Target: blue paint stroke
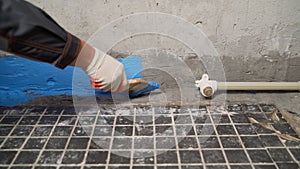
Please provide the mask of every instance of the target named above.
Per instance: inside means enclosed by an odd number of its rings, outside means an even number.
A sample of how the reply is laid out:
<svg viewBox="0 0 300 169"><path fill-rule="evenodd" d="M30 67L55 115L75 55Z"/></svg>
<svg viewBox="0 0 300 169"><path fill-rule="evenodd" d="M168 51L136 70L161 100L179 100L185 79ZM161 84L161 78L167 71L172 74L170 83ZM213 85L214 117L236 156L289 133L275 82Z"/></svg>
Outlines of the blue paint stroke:
<svg viewBox="0 0 300 169"><path fill-rule="evenodd" d="M20 104L26 104L31 100L43 96L65 95L69 96L73 95L84 96L93 96L96 92L91 87L88 76L80 68L72 67L68 67L63 70L57 68L50 64L39 62L17 57L8 57L0 59L0 106L14 106ZM125 71L128 79L138 78L142 78L142 68L141 59L136 56L131 56L118 60L124 64ZM160 87L156 82L149 82L148 88L130 95L130 97L134 97L156 89ZM72 81L76 88L81 90L73 90ZM100 91L96 91L97 94L104 94Z"/></svg>

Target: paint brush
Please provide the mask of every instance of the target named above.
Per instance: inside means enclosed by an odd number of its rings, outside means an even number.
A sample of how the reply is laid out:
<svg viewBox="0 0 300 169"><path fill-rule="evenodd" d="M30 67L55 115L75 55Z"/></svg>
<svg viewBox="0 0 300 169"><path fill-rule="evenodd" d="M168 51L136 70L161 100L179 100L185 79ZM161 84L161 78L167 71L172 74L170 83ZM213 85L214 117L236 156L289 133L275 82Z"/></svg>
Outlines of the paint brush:
<svg viewBox="0 0 300 169"><path fill-rule="evenodd" d="M142 80L142 61L140 57L136 56L127 56L129 57L117 59L124 65L125 73L126 71L126 76L129 80L128 79L129 87L129 97L134 98L132 97L137 97L146 93L148 93L156 89L160 88L160 84L157 83L152 81L148 82L149 81ZM96 94L103 95L111 95L111 93L109 92L103 92L99 90L96 90Z"/></svg>
<svg viewBox="0 0 300 169"><path fill-rule="evenodd" d="M135 79L132 79L128 80L129 86L129 96L132 97L136 97L143 94L147 93L156 89L160 88L160 84L159 84L155 82L150 81L150 82L143 80L139 78Z"/></svg>

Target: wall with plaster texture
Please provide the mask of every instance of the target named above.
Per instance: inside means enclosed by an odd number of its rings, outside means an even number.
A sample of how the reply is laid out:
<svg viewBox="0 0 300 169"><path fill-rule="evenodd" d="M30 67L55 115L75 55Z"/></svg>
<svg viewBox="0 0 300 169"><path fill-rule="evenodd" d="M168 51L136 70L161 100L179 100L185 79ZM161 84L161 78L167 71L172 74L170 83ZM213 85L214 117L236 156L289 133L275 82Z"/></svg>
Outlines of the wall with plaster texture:
<svg viewBox="0 0 300 169"><path fill-rule="evenodd" d="M201 29L213 43L222 58L227 80L234 81L300 81L300 14L300 0L196 0L85 0L75 0L69 1L53 0L49 1L45 0L28 0L44 9L69 31L82 38L87 40L91 37L93 33L106 24L123 16L140 12L163 12L181 17L192 23ZM132 55L141 50L153 47L169 51L181 58L192 68L197 78L199 79L204 70L200 68L201 64L194 61L194 56L193 51L174 40L166 37L149 35L132 37L123 41L112 48L111 54L115 56Z"/></svg>

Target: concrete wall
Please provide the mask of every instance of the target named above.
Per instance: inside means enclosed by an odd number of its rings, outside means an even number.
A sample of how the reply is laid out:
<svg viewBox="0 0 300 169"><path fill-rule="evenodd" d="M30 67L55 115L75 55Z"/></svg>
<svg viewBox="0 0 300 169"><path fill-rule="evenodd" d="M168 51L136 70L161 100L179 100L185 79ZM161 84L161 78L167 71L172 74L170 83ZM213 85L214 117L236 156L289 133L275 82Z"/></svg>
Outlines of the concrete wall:
<svg viewBox="0 0 300 169"><path fill-rule="evenodd" d="M300 0L68 0L28 0L44 9L69 31L84 39L88 39L98 28L122 16L140 12L161 12L175 15L183 18L202 29L214 45L222 57L227 79L231 81L300 81L300 39ZM145 35L128 39L114 46L111 53L116 56L135 54L135 52L145 48L154 47L170 51L180 57L185 58L186 62L194 71L197 78L199 79L204 70L199 69L199 64L193 61L193 51L166 37L162 37Z"/></svg>

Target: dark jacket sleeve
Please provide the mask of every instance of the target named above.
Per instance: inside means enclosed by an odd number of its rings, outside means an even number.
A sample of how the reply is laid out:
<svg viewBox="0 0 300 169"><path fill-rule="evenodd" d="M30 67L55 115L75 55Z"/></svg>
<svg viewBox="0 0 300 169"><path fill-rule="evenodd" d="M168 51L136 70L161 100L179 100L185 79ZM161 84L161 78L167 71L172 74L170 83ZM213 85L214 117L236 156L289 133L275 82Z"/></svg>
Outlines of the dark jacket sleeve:
<svg viewBox="0 0 300 169"><path fill-rule="evenodd" d="M23 0L0 0L0 38L2 46L0 48L1 49L14 54L36 60L50 63L60 68L64 68L72 62L77 56L81 47L81 40L66 31L60 26L46 13L41 9Z"/></svg>

